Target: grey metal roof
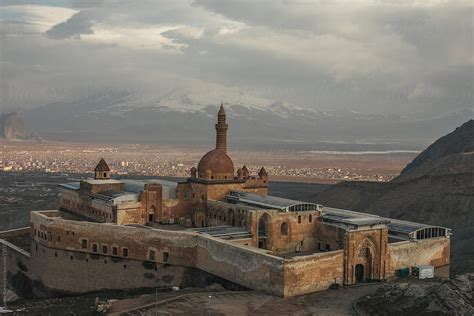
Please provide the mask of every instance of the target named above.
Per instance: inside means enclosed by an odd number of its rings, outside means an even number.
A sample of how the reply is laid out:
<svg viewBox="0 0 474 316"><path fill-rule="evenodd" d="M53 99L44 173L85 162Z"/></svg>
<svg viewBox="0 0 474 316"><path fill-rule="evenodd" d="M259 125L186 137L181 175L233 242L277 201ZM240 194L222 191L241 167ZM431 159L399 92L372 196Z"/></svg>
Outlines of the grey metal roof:
<svg viewBox="0 0 474 316"><path fill-rule="evenodd" d="M284 211L288 211L292 206L305 205L309 205L308 210L319 210L322 206L317 204L311 203L288 199L272 196L263 196L255 194L244 192L239 191L231 190L227 196L226 195L226 200L238 204L242 204L268 209L272 209Z"/></svg>
<svg viewBox="0 0 474 316"><path fill-rule="evenodd" d="M216 237L224 239L235 239L248 238L252 236L246 229L227 225L221 226L216 226L197 228L187 229L190 231L207 234Z"/></svg>
<svg viewBox="0 0 474 316"><path fill-rule="evenodd" d="M431 225L383 217L371 214L364 213L328 207L323 207L321 219L325 222L340 223L348 225L361 226L380 224L386 224L390 236L396 239L407 240L413 238L413 233L420 229L439 227ZM447 235L451 235L451 230L441 226L440 228L446 229Z"/></svg>
<svg viewBox="0 0 474 316"><path fill-rule="evenodd" d="M119 184L123 182L115 179L83 179L85 180L80 180L86 183L93 184Z"/></svg>
<svg viewBox="0 0 474 316"><path fill-rule="evenodd" d="M134 179L123 179L122 181L125 185L125 190L138 193L144 190L145 184L152 183L159 183L162 187L162 195L163 199L176 199L177 195L176 194L176 190L178 182L169 181L160 179L132 180Z"/></svg>
<svg viewBox="0 0 474 316"><path fill-rule="evenodd" d="M139 195L138 193L123 191L118 191L113 190L109 191L104 191L91 194L92 199L97 199L108 203L115 204L131 202L135 202L139 201Z"/></svg>
<svg viewBox="0 0 474 316"><path fill-rule="evenodd" d="M70 190L79 190L80 188L80 183L78 182L72 182L70 183L65 183L57 185L60 187L63 188Z"/></svg>

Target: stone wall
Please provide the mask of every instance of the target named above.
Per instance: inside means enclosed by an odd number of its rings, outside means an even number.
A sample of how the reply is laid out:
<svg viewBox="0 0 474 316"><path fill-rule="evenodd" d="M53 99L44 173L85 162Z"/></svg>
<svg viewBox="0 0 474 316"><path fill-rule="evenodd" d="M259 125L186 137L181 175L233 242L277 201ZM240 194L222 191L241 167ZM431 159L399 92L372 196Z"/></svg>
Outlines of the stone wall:
<svg viewBox="0 0 474 316"><path fill-rule="evenodd" d="M112 183L108 182L106 180L102 183L96 183L92 184L84 181L80 181L80 186L79 193L81 196L88 197L91 193L95 193L109 191L125 191L125 184L121 182L116 182Z"/></svg>
<svg viewBox="0 0 474 316"><path fill-rule="evenodd" d="M315 246L324 250L329 249L329 251L343 249L345 241L346 235L346 230L339 227L334 226L319 222L317 232L317 243L319 244Z"/></svg>
<svg viewBox="0 0 474 316"><path fill-rule="evenodd" d="M33 296L40 297L61 296L76 293L83 293L108 289L125 289L154 287L187 286L193 286L192 268L124 258L104 255L48 248L34 241L32 250L31 267L29 276L33 285Z"/></svg>
<svg viewBox="0 0 474 316"><path fill-rule="evenodd" d="M336 283L342 286L344 271L344 255L342 249L334 251L319 253L307 256L297 257L287 260L284 267L285 285L284 297L288 297L320 291L328 289L331 284Z"/></svg>
<svg viewBox="0 0 474 316"><path fill-rule="evenodd" d="M406 241L389 244L390 255L392 264L391 268L388 272L390 276L394 276L396 269L409 268L416 265L431 265L435 267L435 275L442 277L449 277L450 251L450 238L440 237L438 238L426 239L414 241Z"/></svg>
<svg viewBox="0 0 474 316"><path fill-rule="evenodd" d="M98 222L116 222L116 217L115 210L113 205L108 205L94 201L93 201L86 197L79 195L79 193L75 191L64 190L61 192L60 203L60 208L61 208Z"/></svg>
<svg viewBox="0 0 474 316"><path fill-rule="evenodd" d="M30 227L0 232L0 253L1 257L0 264L0 270L3 274L4 269L3 262L2 245L6 245L7 257L7 279L8 287L15 290L19 294L25 297L31 297L29 294L32 288L28 281L27 275L31 269L30 254L26 251L12 244L4 239L2 238L9 238L24 235L25 233L29 234ZM0 289L3 289L3 276L0 280ZM3 291L0 291L0 299L3 300Z"/></svg>
<svg viewBox="0 0 474 316"><path fill-rule="evenodd" d="M261 210L259 211L250 211L251 215L249 220L250 224L249 230L256 239L255 243L262 248L268 249L280 254L297 251L318 251L318 244L319 240L318 233L322 224L319 221L320 212L316 211L288 212L284 212L273 210ZM332 248L333 251L340 248Z"/></svg>
<svg viewBox="0 0 474 316"><path fill-rule="evenodd" d="M339 274L340 265L338 257L329 253L300 261L293 259L287 260L270 254L267 250L254 248L192 232L170 231L105 224L69 221L57 217L57 212L44 213L32 212L32 233L34 241L31 276L41 287L46 294L54 289L63 292L79 291L84 292L109 288L121 288L174 285L183 284L189 269L194 267L243 286L268 292L280 296L289 296L326 288ZM289 273L302 289L285 290L285 264L290 264ZM322 281L320 285L305 284L299 270L303 268L315 275L307 282ZM333 257L334 274L328 274L324 267ZM117 255L110 254L111 247L117 247ZM102 253L103 245L107 246L107 254ZM83 239L87 241L86 249L82 248ZM98 245L94 254L93 245ZM158 269L148 269L150 265ZM152 250L154 258L149 257ZM122 253L127 248L127 254Z"/></svg>
<svg viewBox="0 0 474 316"><path fill-rule="evenodd" d="M198 268L249 288L265 291L280 296L284 296L284 274L283 270L284 264L284 259L268 254L266 251L238 245L232 245L216 238L209 237L209 238L198 238L197 265Z"/></svg>
<svg viewBox="0 0 474 316"><path fill-rule="evenodd" d="M148 219L148 213L143 206L141 202L129 202L121 204L115 206L116 212L116 222L118 225L137 224L146 224Z"/></svg>
<svg viewBox="0 0 474 316"><path fill-rule="evenodd" d="M228 225L237 227L248 228L247 224L249 223L249 215L251 211L255 209L243 205L239 205L231 204L219 201L208 200L205 207L206 208L205 213L206 218L205 221L206 226L213 226Z"/></svg>

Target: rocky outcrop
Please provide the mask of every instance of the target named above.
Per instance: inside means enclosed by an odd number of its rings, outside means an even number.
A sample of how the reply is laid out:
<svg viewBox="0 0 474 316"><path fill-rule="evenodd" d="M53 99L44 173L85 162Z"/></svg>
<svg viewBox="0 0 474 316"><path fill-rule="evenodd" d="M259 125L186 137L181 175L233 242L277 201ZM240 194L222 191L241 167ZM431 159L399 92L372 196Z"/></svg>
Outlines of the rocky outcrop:
<svg viewBox="0 0 474 316"><path fill-rule="evenodd" d="M409 164L401 171L401 177L412 172L416 169L437 160L450 155L470 152L474 152L474 120L469 120L461 126L457 128L452 132L442 137L436 141L420 154Z"/></svg>
<svg viewBox="0 0 474 316"><path fill-rule="evenodd" d="M0 116L0 137L10 140L35 140L40 141L42 140L37 134L33 132L28 128L26 126L22 120L16 112L11 112L13 113L4 114Z"/></svg>
<svg viewBox="0 0 474 316"><path fill-rule="evenodd" d="M371 315L474 315L473 298L474 275L470 274L457 276L453 279L441 282L431 281L422 281L410 279L405 282L389 283L380 285L376 293L359 299L357 305L359 309Z"/></svg>

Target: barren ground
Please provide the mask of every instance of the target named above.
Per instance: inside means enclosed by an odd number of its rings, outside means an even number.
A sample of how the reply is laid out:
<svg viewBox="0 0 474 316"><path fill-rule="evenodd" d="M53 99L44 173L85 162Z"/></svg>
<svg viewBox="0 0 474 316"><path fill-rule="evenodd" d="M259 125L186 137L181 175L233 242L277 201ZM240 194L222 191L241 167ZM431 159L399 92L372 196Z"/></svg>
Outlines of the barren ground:
<svg viewBox="0 0 474 316"><path fill-rule="evenodd" d="M154 300L154 295L149 296L148 302L152 302L151 306L124 313L116 310L113 315L215 315L332 315L357 315L353 308L353 302L358 298L375 292L378 287L379 283L373 283L366 285L342 288L338 290L329 290L324 292L311 294L288 299L284 299L280 298L256 291L244 292L230 292L200 293L182 296L170 301L159 305L156 311L153 304ZM134 300L129 300L129 309L134 307ZM142 297L140 303L144 302Z"/></svg>

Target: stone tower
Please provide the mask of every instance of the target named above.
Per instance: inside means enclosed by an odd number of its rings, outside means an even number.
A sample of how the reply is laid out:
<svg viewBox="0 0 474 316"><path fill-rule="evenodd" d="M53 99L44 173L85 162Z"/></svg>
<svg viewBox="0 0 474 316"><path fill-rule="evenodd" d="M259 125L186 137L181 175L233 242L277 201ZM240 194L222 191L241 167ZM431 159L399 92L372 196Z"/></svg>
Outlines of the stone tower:
<svg viewBox="0 0 474 316"><path fill-rule="evenodd" d="M227 135L228 125L226 122L226 114L222 102L218 113L217 122L215 126L216 132L216 148L206 153L201 159L198 164L197 173L198 178L209 180L230 180L234 178L234 165L232 159L227 154ZM191 177L194 177L193 169L191 172Z"/></svg>
<svg viewBox="0 0 474 316"><path fill-rule="evenodd" d="M99 179L103 180L110 179L110 171L111 171L105 160L102 157L101 159L97 165L94 170L95 174L95 179Z"/></svg>
<svg viewBox="0 0 474 316"><path fill-rule="evenodd" d="M226 122L226 114L223 105L221 101L221 106L218 113L218 121L216 125L215 124L216 132L216 149L221 150L225 153L226 153L227 149L227 135L228 125Z"/></svg>

